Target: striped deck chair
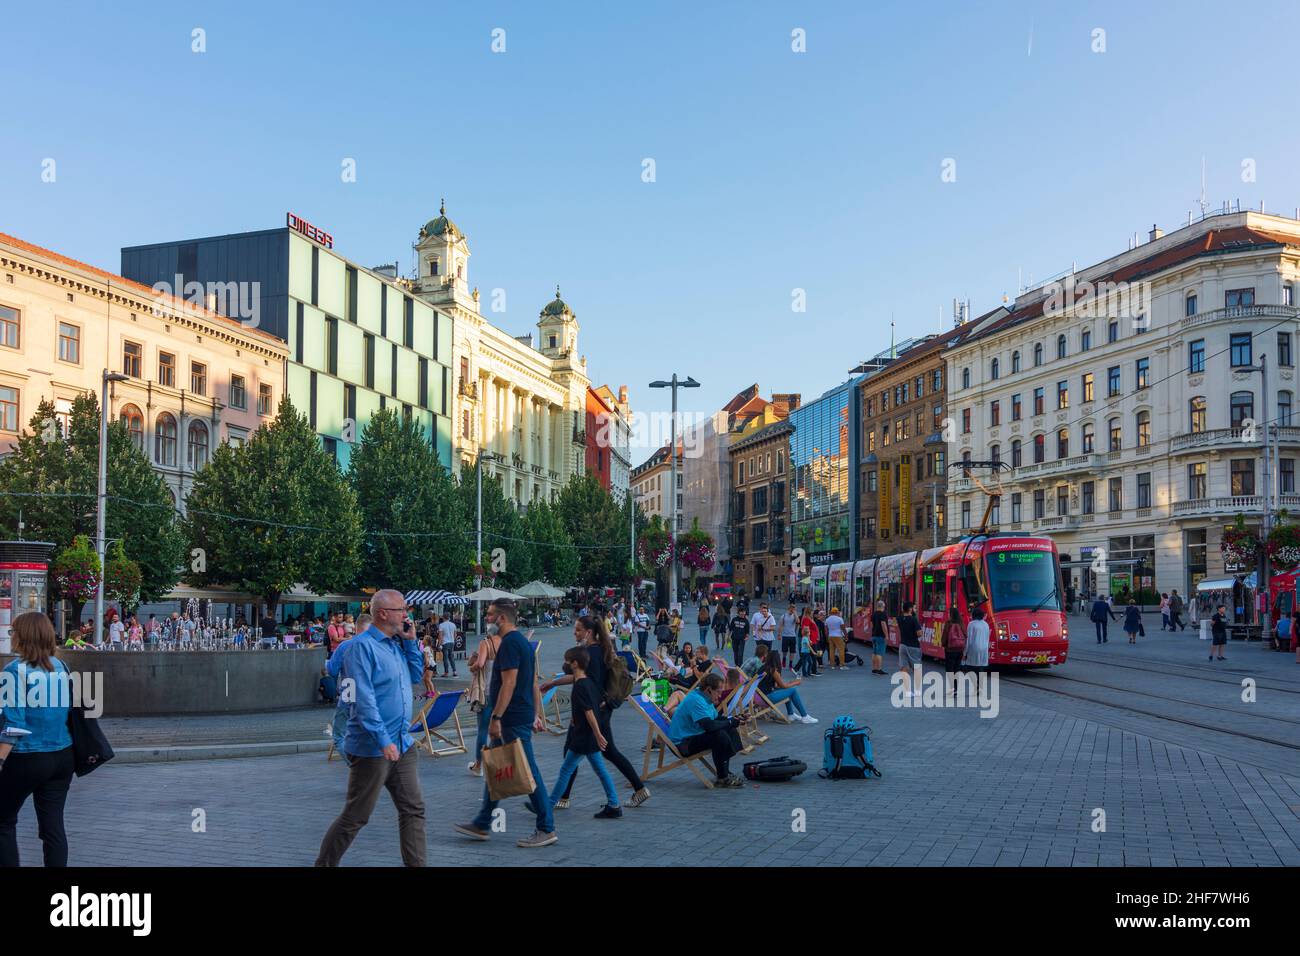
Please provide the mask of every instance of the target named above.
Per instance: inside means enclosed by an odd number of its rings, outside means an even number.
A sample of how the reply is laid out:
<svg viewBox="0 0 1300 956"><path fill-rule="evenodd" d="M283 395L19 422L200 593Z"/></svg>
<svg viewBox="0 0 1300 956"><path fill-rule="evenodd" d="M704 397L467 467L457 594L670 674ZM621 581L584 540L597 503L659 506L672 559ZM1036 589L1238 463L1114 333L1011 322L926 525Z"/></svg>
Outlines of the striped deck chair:
<svg viewBox="0 0 1300 956"><path fill-rule="evenodd" d="M760 675L749 679L730 694L722 703L722 715L726 717L740 717L744 715L748 706L752 703L754 693L761 678ZM745 721L738 728L739 734L745 745L740 753L745 754L751 753L756 745L766 742L769 738L760 731L753 721Z"/></svg>
<svg viewBox="0 0 1300 956"><path fill-rule="evenodd" d="M660 708L640 694L634 694L631 698L648 725L644 762L641 776L644 782L680 767L686 767L702 783L711 790L714 786L713 780L701 772L698 765L702 765L716 777L716 771L708 759L709 751L702 751L689 756L682 753L672 741L669 735L669 719ZM656 752L659 756L655 769L651 770L651 759ZM675 758L665 765L665 760L670 757Z"/></svg>
<svg viewBox="0 0 1300 956"><path fill-rule="evenodd" d="M464 694L464 690L440 694L436 697L425 699L412 720L409 731L417 737L417 746L425 750L432 757L448 756L467 753L463 730L456 710ZM456 741L438 731L450 718L454 723Z"/></svg>

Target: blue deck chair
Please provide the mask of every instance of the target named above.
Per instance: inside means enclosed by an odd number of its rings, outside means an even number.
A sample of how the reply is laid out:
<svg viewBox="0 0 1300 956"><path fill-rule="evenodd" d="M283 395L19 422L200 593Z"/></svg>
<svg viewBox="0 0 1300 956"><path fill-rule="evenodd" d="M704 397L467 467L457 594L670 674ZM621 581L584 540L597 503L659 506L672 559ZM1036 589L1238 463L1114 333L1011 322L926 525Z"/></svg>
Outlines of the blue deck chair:
<svg viewBox="0 0 1300 956"><path fill-rule="evenodd" d="M647 722L648 727L643 768L641 775L643 782L683 766L690 770L700 782L710 789L714 787L713 780L701 772L698 765L704 765L716 778L716 771L708 759L709 751L701 751L688 756L682 753L672 741L669 735L669 719L660 708L641 694L634 694L632 698L635 702L638 711ZM650 767L652 757L656 752L659 758L653 772ZM665 759L670 756L676 758L665 765Z"/></svg>
<svg viewBox="0 0 1300 956"><path fill-rule="evenodd" d="M456 711L465 691L440 694L434 698L426 698L413 719L408 731L417 737L417 746L425 749L431 757L447 756L467 753L463 730ZM456 740L451 739L436 730L450 719L454 722ZM435 744L435 737L441 746Z"/></svg>
<svg viewBox="0 0 1300 956"><path fill-rule="evenodd" d="M554 735L563 735L567 733L567 729L557 695L560 687L552 687L541 696L542 714L545 730ZM562 672L553 676L557 678L563 676Z"/></svg>

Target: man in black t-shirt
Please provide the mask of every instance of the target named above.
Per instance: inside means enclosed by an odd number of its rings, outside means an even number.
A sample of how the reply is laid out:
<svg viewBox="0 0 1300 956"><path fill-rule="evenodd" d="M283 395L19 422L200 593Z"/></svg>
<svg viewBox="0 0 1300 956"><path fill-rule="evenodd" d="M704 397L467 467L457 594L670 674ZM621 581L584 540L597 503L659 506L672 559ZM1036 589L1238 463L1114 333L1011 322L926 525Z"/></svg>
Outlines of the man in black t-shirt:
<svg viewBox="0 0 1300 956"><path fill-rule="evenodd" d="M910 601L903 604L902 613L898 619L898 626L900 639L899 654L899 669L906 675L909 688L908 697L918 697L920 693L911 683L914 669L919 678L922 665L922 655L919 638L920 624L915 612L914 604Z"/></svg>
<svg viewBox="0 0 1300 956"><path fill-rule="evenodd" d="M488 634L503 633L501 644L495 658L487 705L490 716L488 731L490 744L520 741L536 786L527 800L537 817L536 830L531 836L518 841L517 846L528 848L546 846L556 842L550 800L533 752L532 732L542 729L540 694L536 681L534 649L516 626L518 611L513 599L499 599L489 605L486 615ZM493 813L497 806L485 784L482 806L472 823L455 825L455 831L481 841L489 839Z"/></svg>
<svg viewBox="0 0 1300 956"><path fill-rule="evenodd" d="M887 673L883 668L883 661L886 650L886 641L888 616L885 611L885 604L883 600L877 600L874 610L871 615L872 673L878 675L886 675Z"/></svg>
<svg viewBox="0 0 1300 956"><path fill-rule="evenodd" d="M750 629L750 621L744 613L738 613L729 623L729 634L732 645L735 664L738 668L744 660L745 646Z"/></svg>

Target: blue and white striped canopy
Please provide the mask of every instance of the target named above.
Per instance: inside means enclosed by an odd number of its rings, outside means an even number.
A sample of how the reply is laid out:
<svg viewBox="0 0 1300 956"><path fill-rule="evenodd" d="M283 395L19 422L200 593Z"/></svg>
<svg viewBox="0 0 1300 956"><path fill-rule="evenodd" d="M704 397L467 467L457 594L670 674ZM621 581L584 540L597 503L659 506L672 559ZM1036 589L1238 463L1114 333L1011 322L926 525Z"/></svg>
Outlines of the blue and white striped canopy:
<svg viewBox="0 0 1300 956"><path fill-rule="evenodd" d="M406 593L405 602L409 605L423 606L433 604L456 605L463 605L469 603L466 598L445 590L417 590Z"/></svg>

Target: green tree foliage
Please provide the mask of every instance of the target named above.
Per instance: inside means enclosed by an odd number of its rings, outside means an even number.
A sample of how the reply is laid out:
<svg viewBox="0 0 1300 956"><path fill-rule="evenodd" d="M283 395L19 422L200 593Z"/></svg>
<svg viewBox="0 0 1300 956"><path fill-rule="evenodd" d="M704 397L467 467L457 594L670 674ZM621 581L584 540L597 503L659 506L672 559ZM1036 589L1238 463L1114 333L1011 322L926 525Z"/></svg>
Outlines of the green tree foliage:
<svg viewBox="0 0 1300 956"><path fill-rule="evenodd" d="M255 432L247 444L237 450L224 443L217 448L209 465L196 475L182 527L192 550L186 578L197 586L224 585L261 596L272 613L283 593L301 582L317 594L346 590L354 584L361 567L362 524L355 494L333 458L324 449L305 417L296 411L286 395L281 401L274 421Z"/></svg>
<svg viewBox="0 0 1300 956"><path fill-rule="evenodd" d="M573 476L561 491L555 507L570 538L581 554L581 564L577 583L585 587L624 585L630 578L630 530L626 518L626 509L620 509L611 495L593 474L586 473Z"/></svg>
<svg viewBox="0 0 1300 956"><path fill-rule="evenodd" d="M361 586L396 588L400 590L442 588L454 590L462 586L465 568L474 551L464 531L468 524L463 501L448 471L439 463L436 451L416 421L405 418L392 409L384 409L372 416L351 456L349 478L361 516L364 536L360 580Z"/></svg>
<svg viewBox="0 0 1300 956"><path fill-rule="evenodd" d="M477 562L484 570L483 585L507 589L521 586L538 577L540 572L536 572L532 547L527 543L523 517L511 501L506 498L501 480L485 471L482 476L483 552ZM471 559L465 570L464 585L473 587L475 580L473 547L477 516L476 469L471 465L463 468L460 477L460 492L466 515L467 540L470 544Z"/></svg>
<svg viewBox="0 0 1300 956"><path fill-rule="evenodd" d="M525 513L523 522L524 534L532 543L537 575L555 587L566 587L576 584L581 567L580 554L574 547L556 509L543 498L531 503Z"/></svg>
<svg viewBox="0 0 1300 956"><path fill-rule="evenodd" d="M42 401L10 455L0 465L0 523L10 535L15 532L20 508L26 539L50 541L59 547L69 545L78 533L94 539L98 462L99 405L94 393L84 393L73 400L66 437L51 402ZM167 593L178 580L184 546L171 493L142 450L137 448L122 422L111 422L108 428L106 524L105 539L121 542L126 557L140 567L139 600L152 602Z"/></svg>

